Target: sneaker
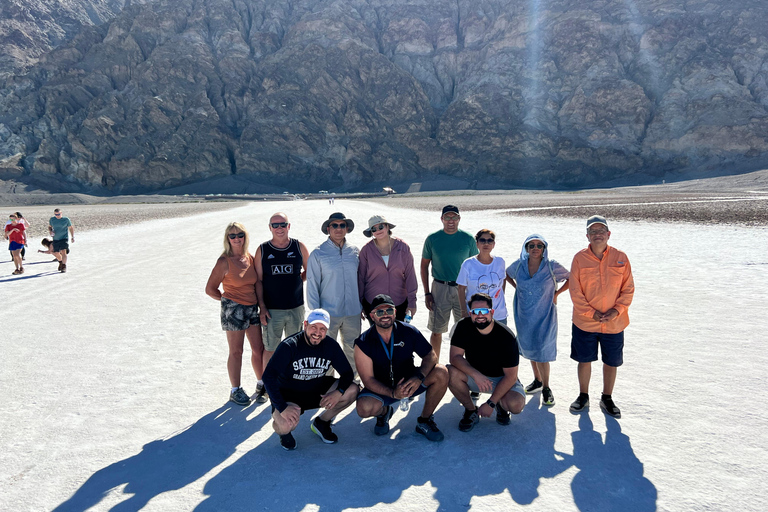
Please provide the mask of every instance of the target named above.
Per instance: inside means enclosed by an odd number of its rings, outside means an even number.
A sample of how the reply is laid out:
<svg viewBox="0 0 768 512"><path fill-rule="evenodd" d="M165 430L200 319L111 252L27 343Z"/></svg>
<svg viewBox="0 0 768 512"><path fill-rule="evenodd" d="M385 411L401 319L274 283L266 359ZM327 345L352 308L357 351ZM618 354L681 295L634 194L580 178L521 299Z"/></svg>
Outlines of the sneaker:
<svg viewBox="0 0 768 512"><path fill-rule="evenodd" d="M536 392L542 389L543 385L541 381L534 379L535 380L524 389L527 394L531 394Z"/></svg>
<svg viewBox="0 0 768 512"><path fill-rule="evenodd" d="M63 263L60 261L58 261L58 268L57 270L61 272Z"/></svg>
<svg viewBox="0 0 768 512"><path fill-rule="evenodd" d="M24 268L22 267L18 269L18 272L19 274L23 274L24 272Z"/></svg>
<svg viewBox="0 0 768 512"><path fill-rule="evenodd" d="M12 275L17 275L21 273L19 269L17 269L12 272Z"/></svg>
<svg viewBox="0 0 768 512"><path fill-rule="evenodd" d="M476 403L476 402L480 396L480 394L479 392L471 391L470 394L472 401Z"/></svg>
<svg viewBox="0 0 768 512"><path fill-rule="evenodd" d="M316 434L322 439L324 443L329 444L335 444L338 440L338 436L332 432L331 427L331 421L326 421L322 420L318 417L313 420L311 424L311 430Z"/></svg>
<svg viewBox="0 0 768 512"><path fill-rule="evenodd" d="M499 425L506 426L510 425L511 422L510 413L502 408L500 405L497 405L496 410L497 412L496 417L496 421Z"/></svg>
<svg viewBox="0 0 768 512"><path fill-rule="evenodd" d="M251 398L252 401L259 404L266 403L268 399L268 394L264 385L257 385L256 391Z"/></svg>
<svg viewBox="0 0 768 512"><path fill-rule="evenodd" d="M615 418L620 419L621 415L619 408L616 406L612 400L611 395L607 395L603 394L600 401L600 406L603 411L607 414Z"/></svg>
<svg viewBox="0 0 768 512"><path fill-rule="evenodd" d="M417 418L416 432L425 436L429 441L439 442L444 439L444 435L438 428L434 421L434 416L430 416L427 420L420 417Z"/></svg>
<svg viewBox="0 0 768 512"><path fill-rule="evenodd" d="M279 436L281 445L285 450L290 451L295 450L297 445L296 441L290 432L289 434Z"/></svg>
<svg viewBox="0 0 768 512"><path fill-rule="evenodd" d="M390 431L389 421L394 413L394 409L390 406L386 406L383 414L376 417L376 424L374 430L375 435L380 436L385 435Z"/></svg>
<svg viewBox="0 0 768 512"><path fill-rule="evenodd" d="M570 405L569 409L573 412L581 412L585 410L589 407L589 395L586 393L580 393L576 400Z"/></svg>
<svg viewBox="0 0 768 512"><path fill-rule="evenodd" d="M473 429L474 426L479 423L479 417L477 411L477 409L471 410L465 408L465 411L462 418L459 422L458 429L463 432L468 432Z"/></svg>
<svg viewBox="0 0 768 512"><path fill-rule="evenodd" d="M61 264L60 267L60 272L62 273L66 273L67 269L67 268L66 264Z"/></svg>
<svg viewBox="0 0 768 512"><path fill-rule="evenodd" d="M238 387L236 390L231 392L229 400L233 402L238 405L245 406L250 405L250 399L241 387Z"/></svg>
<svg viewBox="0 0 768 512"><path fill-rule="evenodd" d="M547 406L551 406L555 405L555 400L550 388L548 387L542 387L542 403Z"/></svg>

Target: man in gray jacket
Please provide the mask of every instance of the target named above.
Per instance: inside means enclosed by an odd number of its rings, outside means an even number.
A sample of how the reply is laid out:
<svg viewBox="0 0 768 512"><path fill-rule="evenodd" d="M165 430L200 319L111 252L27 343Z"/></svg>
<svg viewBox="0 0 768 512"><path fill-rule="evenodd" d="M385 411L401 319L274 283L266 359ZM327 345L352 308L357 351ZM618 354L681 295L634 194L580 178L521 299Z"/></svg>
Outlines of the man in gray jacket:
<svg viewBox="0 0 768 512"><path fill-rule="evenodd" d="M361 316L362 308L359 298L357 282L357 275L359 259L359 249L346 241L346 235L354 230L354 222L345 217L343 213L333 213L322 225L321 231L330 237L311 252L308 258L306 287L307 293L307 303L310 309L324 309L330 314L331 320L327 336L341 341L341 346L348 361L357 375L354 359L354 340L361 334Z"/></svg>

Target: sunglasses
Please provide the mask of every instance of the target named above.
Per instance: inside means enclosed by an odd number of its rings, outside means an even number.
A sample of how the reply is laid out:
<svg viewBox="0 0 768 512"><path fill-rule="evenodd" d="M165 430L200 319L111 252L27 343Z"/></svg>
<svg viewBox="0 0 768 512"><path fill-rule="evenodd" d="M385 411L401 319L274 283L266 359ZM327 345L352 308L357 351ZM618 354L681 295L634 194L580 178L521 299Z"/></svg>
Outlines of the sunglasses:
<svg viewBox="0 0 768 512"><path fill-rule="evenodd" d="M344 223L331 223L330 226L331 228L336 229L344 229L348 226Z"/></svg>
<svg viewBox="0 0 768 512"><path fill-rule="evenodd" d="M470 313L474 315L485 315L490 313L492 309L488 308L475 308L470 310Z"/></svg>
<svg viewBox="0 0 768 512"><path fill-rule="evenodd" d="M241 239L245 237L245 234L241 232L239 233L232 233L228 234L228 238L231 240L233 240L237 238Z"/></svg>
<svg viewBox="0 0 768 512"><path fill-rule="evenodd" d="M61 216L61 213L54 213L54 216Z"/></svg>
<svg viewBox="0 0 768 512"><path fill-rule="evenodd" d="M606 230L590 230L586 233L588 233L588 235L597 235L606 234L609 232Z"/></svg>
<svg viewBox="0 0 768 512"><path fill-rule="evenodd" d="M373 233L377 232L377 231L386 229L389 226L385 224L379 224L379 225L371 227L370 230Z"/></svg>
<svg viewBox="0 0 768 512"><path fill-rule="evenodd" d="M476 240L478 241L477 242L481 244L491 244L495 243L495 240L493 239L484 238L480 238Z"/></svg>
<svg viewBox="0 0 768 512"><path fill-rule="evenodd" d="M528 245L528 249L535 249L533 248L540 249L544 249L546 245L542 244L534 244L532 243Z"/></svg>
<svg viewBox="0 0 768 512"><path fill-rule="evenodd" d="M289 223L285 222L273 222L275 223L271 223L270 225L273 229L282 228L287 228L289 225Z"/></svg>
<svg viewBox="0 0 768 512"><path fill-rule="evenodd" d="M459 220L460 218L460 216L444 216L443 219L448 222L455 222Z"/></svg>
<svg viewBox="0 0 768 512"><path fill-rule="evenodd" d="M391 307L387 307L389 308L378 309L373 312L377 317L381 317L385 315L392 315L395 313L395 309Z"/></svg>

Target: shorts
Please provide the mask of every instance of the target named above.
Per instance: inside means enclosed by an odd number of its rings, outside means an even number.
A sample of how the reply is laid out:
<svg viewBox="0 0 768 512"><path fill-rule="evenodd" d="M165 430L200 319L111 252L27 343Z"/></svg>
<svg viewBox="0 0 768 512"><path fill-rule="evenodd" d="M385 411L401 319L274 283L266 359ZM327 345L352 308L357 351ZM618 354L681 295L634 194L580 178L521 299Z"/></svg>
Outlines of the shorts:
<svg viewBox="0 0 768 512"><path fill-rule="evenodd" d="M510 391L514 391L518 393L524 397L526 396L525 390L519 379L518 379L514 385L510 389ZM477 385L475 381L471 376L467 376L468 378L468 385L470 390L475 392L482 393ZM492 389L490 393L492 394L495 389L497 385L503 378L503 376L499 377L488 377L492 384Z"/></svg>
<svg viewBox="0 0 768 512"><path fill-rule="evenodd" d="M290 309L268 309L270 317L265 325L262 325L264 346L267 351L274 352L282 340L302 330L305 310L303 304L296 308Z"/></svg>
<svg viewBox="0 0 768 512"><path fill-rule="evenodd" d="M19 250L24 248L24 245L14 241L10 241L9 244L9 251L14 251Z"/></svg>
<svg viewBox="0 0 768 512"><path fill-rule="evenodd" d="M393 398L391 396L381 395L372 391L365 388L358 394L358 399L366 396L374 398L382 402L384 406L392 405L401 401L401 399ZM412 397L415 397L423 393L428 389L422 383L413 394Z"/></svg>
<svg viewBox="0 0 768 512"><path fill-rule="evenodd" d="M247 329L252 325L260 325L258 305L243 305L222 296L221 301L221 320L222 330L227 331L242 331Z"/></svg>
<svg viewBox="0 0 768 512"><path fill-rule="evenodd" d="M52 245L53 251L54 253L59 252L63 250L67 250L68 252L69 247L67 238L62 240L53 240Z"/></svg>
<svg viewBox="0 0 768 512"><path fill-rule="evenodd" d="M285 402L295 404L300 407L302 415L306 410L319 409L322 395L326 394L331 387L339 380L331 376L324 376L316 380L316 387L317 391L300 391L287 388L280 389L280 392ZM276 409L272 405L272 412Z"/></svg>
<svg viewBox="0 0 768 512"><path fill-rule="evenodd" d="M601 333L594 333L583 331L572 323L571 358L580 363L592 362L597 360L597 351L599 343L602 357L602 362L609 366L618 367L623 364L623 357L624 335L623 331L615 334Z"/></svg>
<svg viewBox="0 0 768 512"><path fill-rule="evenodd" d="M457 323L462 317L462 312L460 302L458 296L458 290L457 286L452 286L442 283L433 280L431 289L434 302L433 309L429 312L428 329L430 332L442 334L448 331L448 326L450 322L451 312L453 312L454 320Z"/></svg>

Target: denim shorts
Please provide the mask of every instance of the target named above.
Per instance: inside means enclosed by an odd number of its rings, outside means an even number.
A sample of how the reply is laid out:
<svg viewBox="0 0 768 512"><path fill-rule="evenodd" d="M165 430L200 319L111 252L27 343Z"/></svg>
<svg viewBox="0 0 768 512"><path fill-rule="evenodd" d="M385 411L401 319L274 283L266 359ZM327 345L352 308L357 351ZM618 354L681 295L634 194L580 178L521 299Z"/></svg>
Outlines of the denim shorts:
<svg viewBox="0 0 768 512"><path fill-rule="evenodd" d="M598 347L599 344L602 358L602 362L609 366L618 367L623 364L624 331L614 334L585 332L572 323L571 359L583 363L597 361Z"/></svg>
<svg viewBox="0 0 768 512"><path fill-rule="evenodd" d="M510 391L514 391L520 394L525 397L525 392L524 388L519 379L518 379L514 385L510 389ZM481 393L481 392L475 381L472 377L468 375L468 381L467 381L470 391ZM503 376L499 377L487 377L492 383L492 388L490 394L492 394L498 384L503 378Z"/></svg>

